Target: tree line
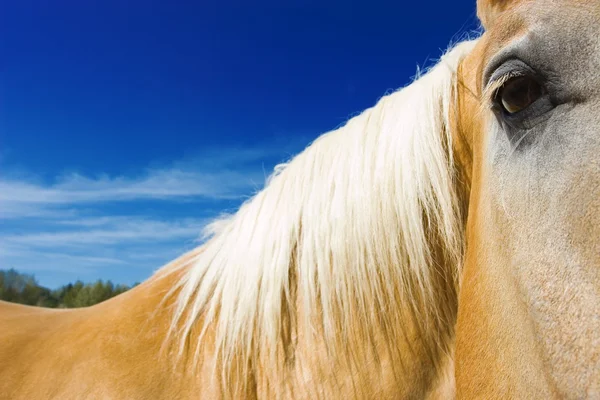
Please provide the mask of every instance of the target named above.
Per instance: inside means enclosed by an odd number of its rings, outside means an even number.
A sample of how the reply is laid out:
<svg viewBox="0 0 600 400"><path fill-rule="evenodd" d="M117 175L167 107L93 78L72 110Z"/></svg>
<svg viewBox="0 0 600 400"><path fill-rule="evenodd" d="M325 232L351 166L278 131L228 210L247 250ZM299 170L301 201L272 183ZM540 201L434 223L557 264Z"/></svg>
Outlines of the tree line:
<svg viewBox="0 0 600 400"><path fill-rule="evenodd" d="M109 280L107 281L99 280L94 283L85 283L78 281L63 286L57 289L53 290L40 286L33 275L20 273L13 269L7 270L0 270L0 300L36 306L55 308L73 308L90 306L106 300L124 292L132 287L120 284L115 285Z"/></svg>

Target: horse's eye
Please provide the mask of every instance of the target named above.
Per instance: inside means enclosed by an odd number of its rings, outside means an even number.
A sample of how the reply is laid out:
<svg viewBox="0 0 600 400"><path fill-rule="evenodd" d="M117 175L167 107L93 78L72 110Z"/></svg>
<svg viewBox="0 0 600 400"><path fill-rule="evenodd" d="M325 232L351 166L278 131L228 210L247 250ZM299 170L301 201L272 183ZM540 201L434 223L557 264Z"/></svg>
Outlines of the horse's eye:
<svg viewBox="0 0 600 400"><path fill-rule="evenodd" d="M543 87L533 78L529 76L519 76L510 79L500 88L497 94L496 99L497 104L508 114L515 114L527 108L531 105L543 95Z"/></svg>

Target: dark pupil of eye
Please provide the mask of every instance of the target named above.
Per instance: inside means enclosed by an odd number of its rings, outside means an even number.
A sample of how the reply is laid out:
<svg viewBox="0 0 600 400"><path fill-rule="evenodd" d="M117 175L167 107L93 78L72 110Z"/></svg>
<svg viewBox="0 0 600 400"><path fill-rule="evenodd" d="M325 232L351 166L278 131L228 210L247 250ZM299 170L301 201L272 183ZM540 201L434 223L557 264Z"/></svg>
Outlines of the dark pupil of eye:
<svg viewBox="0 0 600 400"><path fill-rule="evenodd" d="M535 80L529 77L518 77L507 82L504 86L501 93L501 100L503 108L509 113L512 114L525 109L542 96L542 88Z"/></svg>

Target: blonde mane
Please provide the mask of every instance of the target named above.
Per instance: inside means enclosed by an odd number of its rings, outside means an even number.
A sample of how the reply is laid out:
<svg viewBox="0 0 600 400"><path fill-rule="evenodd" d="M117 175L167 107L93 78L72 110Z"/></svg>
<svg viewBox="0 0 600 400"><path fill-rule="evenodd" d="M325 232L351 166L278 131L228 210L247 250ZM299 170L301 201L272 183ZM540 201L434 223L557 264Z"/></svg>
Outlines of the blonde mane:
<svg viewBox="0 0 600 400"><path fill-rule="evenodd" d="M293 361L298 337L308 346L325 350L332 364L347 363L359 377L361 366L354 362L375 354L374 331L380 332L393 350L395 338L409 335L404 330L406 317L417 325L419 339L433 352L447 352L456 311L456 281L463 249L463 233L449 126L450 107L454 100L458 63L472 48L474 42L463 42L447 53L435 67L406 87L380 99L375 106L348 121L345 126L321 136L288 163L277 167L263 190L242 205L236 214L219 220L209 227L210 237L195 257L181 269L183 277L172 293L177 295L171 329L180 341L180 352L190 345L196 359L205 357L203 340L209 333L214 365L224 390L246 390L245 376L256 376L258 368L269 368L277 378L264 384L276 386L285 380L286 369ZM245 377L235 384L234 377Z"/></svg>

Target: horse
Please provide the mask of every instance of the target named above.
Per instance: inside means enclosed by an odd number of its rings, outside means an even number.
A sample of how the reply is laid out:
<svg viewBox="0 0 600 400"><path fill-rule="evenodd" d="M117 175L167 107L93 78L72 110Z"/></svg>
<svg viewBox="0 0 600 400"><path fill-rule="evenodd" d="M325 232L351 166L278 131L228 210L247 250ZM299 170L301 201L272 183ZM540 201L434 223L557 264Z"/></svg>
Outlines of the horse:
<svg viewBox="0 0 600 400"><path fill-rule="evenodd" d="M385 96L341 127L322 135L289 161L277 168L264 187L232 215L220 217L207 227L205 243L155 272L152 277L130 291L90 308L55 310L0 303L0 399L272 399L511 398L600 398L600 93L600 2L579 0L477 0L477 13L483 29L476 37L454 44L434 66L405 87Z"/></svg>

